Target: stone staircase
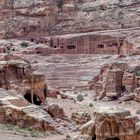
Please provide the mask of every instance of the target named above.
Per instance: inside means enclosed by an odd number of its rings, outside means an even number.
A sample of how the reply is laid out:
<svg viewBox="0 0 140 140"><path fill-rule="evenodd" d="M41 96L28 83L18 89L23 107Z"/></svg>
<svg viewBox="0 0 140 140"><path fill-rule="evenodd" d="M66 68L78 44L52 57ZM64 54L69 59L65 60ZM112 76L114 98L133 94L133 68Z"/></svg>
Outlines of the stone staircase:
<svg viewBox="0 0 140 140"><path fill-rule="evenodd" d="M54 119L45 111L39 106L33 105L31 105L23 108L23 112L24 112L28 115L33 117L39 120L47 122L51 126L58 132L64 134L68 132L73 132L77 129L75 125L66 117L67 118L60 118Z"/></svg>

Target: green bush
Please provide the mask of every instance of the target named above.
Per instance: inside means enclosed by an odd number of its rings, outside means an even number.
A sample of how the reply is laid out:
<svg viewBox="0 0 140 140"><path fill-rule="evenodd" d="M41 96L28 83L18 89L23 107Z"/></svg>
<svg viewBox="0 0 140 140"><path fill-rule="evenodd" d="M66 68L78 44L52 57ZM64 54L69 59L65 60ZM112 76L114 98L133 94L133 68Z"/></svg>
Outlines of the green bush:
<svg viewBox="0 0 140 140"><path fill-rule="evenodd" d="M33 137L37 137L38 135L39 134L35 131L31 131L31 136Z"/></svg>
<svg viewBox="0 0 140 140"><path fill-rule="evenodd" d="M81 102L82 100L83 102L84 98L82 95L78 95L77 97L77 101Z"/></svg>
<svg viewBox="0 0 140 140"><path fill-rule="evenodd" d="M19 45L22 45L20 46L24 48L28 47L28 43L27 42L23 42Z"/></svg>
<svg viewBox="0 0 140 140"><path fill-rule="evenodd" d="M140 71L137 71L136 74L136 76L140 76Z"/></svg>
<svg viewBox="0 0 140 140"><path fill-rule="evenodd" d="M89 107L93 107L93 103L91 103L90 102Z"/></svg>

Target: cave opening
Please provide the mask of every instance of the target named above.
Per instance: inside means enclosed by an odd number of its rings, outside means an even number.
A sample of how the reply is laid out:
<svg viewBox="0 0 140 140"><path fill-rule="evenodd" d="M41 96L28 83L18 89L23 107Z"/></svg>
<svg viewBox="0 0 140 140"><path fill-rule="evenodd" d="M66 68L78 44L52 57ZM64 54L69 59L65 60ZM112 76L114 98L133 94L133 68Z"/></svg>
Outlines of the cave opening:
<svg viewBox="0 0 140 140"><path fill-rule="evenodd" d="M93 139L91 140L96 140L96 136L95 136L91 138Z"/></svg>
<svg viewBox="0 0 140 140"><path fill-rule="evenodd" d="M113 96L112 98L111 96L111 100L115 101L116 100L119 98L117 96Z"/></svg>
<svg viewBox="0 0 140 140"><path fill-rule="evenodd" d="M122 86L122 92L125 92L126 91L126 87L124 86Z"/></svg>
<svg viewBox="0 0 140 140"><path fill-rule="evenodd" d="M31 38L31 42L34 42L34 40L35 39Z"/></svg>
<svg viewBox="0 0 140 140"><path fill-rule="evenodd" d="M36 105L41 105L42 101L41 100L37 95L33 94L33 98L31 94L32 93L28 93L24 95L24 98L29 102Z"/></svg>

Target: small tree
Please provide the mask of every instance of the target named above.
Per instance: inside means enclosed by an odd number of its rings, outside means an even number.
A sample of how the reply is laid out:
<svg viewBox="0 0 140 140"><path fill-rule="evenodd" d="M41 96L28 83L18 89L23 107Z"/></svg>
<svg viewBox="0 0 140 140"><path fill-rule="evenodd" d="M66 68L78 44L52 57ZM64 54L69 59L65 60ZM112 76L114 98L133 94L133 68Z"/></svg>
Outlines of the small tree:
<svg viewBox="0 0 140 140"><path fill-rule="evenodd" d="M83 102L84 98L82 95L78 95L77 97L77 101L81 102L82 100Z"/></svg>
<svg viewBox="0 0 140 140"><path fill-rule="evenodd" d="M28 43L27 42L23 42L20 44L22 48L24 48L28 47Z"/></svg>

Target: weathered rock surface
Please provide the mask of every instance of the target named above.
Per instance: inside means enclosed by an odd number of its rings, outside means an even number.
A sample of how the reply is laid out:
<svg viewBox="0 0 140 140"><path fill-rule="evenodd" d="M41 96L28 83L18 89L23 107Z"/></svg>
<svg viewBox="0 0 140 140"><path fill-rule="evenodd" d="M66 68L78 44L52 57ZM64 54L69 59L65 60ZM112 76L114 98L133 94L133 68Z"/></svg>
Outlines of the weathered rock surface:
<svg viewBox="0 0 140 140"><path fill-rule="evenodd" d="M88 113L80 112L75 112L77 113L73 113L71 117L77 124L81 124L80 125L85 123L91 120L91 118L89 114Z"/></svg>
<svg viewBox="0 0 140 140"><path fill-rule="evenodd" d="M0 61L1 71L0 69L0 74L1 78L0 79L0 86L1 88L10 89L15 89L23 94L24 96L29 102L34 103L39 105L46 102L47 87L44 75L36 71L33 72L31 68L30 64L27 63L23 61L19 60L13 60L9 61Z"/></svg>
<svg viewBox="0 0 140 140"><path fill-rule="evenodd" d="M114 100L122 96L124 97L122 99L127 101L128 100L135 99L133 100L139 101L139 73L140 69L139 65L139 56L132 57L124 58L122 58L122 60L111 63L104 66L102 68L98 77L93 79L92 82L89 83L90 89L94 89L97 94L97 95L102 97L101 99L105 97L105 96L110 98L110 99Z"/></svg>
<svg viewBox="0 0 140 140"><path fill-rule="evenodd" d="M13 38L29 40L29 41L37 43L45 44L45 46L37 46L34 48L28 48L22 51L23 53L30 54L57 54L71 54L75 53L82 54L98 54L96 53L103 54L140 54L139 49L139 43L140 30L139 26L140 18L139 12L140 2L136 0L131 0L128 2L127 0L121 1L111 0L107 0L103 2L102 0L94 1L85 0L79 1L72 1L74 0L64 1L60 2L55 0L46 1L40 0L26 0L23 2L16 0L13 1L3 0L0 6L0 16L1 20L0 25L0 38L4 38L6 39ZM103 32L92 32L95 31L100 31L107 30ZM5 51L2 47L0 52ZM85 32L84 35L80 33ZM64 34L70 34L68 35L62 35ZM60 35L62 36L55 36ZM50 47L46 46L49 45Z"/></svg>
<svg viewBox="0 0 140 140"><path fill-rule="evenodd" d="M81 32L85 32L99 30L113 29L133 27L138 27L140 19L139 13L139 9L140 3L136 0L130 0L129 2L126 0L122 1L110 0L101 1L103 0L93 1L86 0L78 1L72 1L74 0L64 1L62 4L55 0L46 1L40 0L27 0L23 1L15 0L14 1L2 0L0 5L0 9L1 27L1 37L11 37L16 36L14 37L37 36L49 34L59 34Z"/></svg>
<svg viewBox="0 0 140 140"><path fill-rule="evenodd" d="M91 121L86 124L82 127L82 130L81 135L88 137L92 139L101 140L105 139L106 140L111 139L116 140L120 139L121 140L128 140L128 138L132 140L138 139L140 138L139 129L140 131L139 124L140 120L137 117L131 116L130 112L125 110L115 109L102 109L100 110L99 110L94 113L95 117L95 121ZM78 136L76 140L80 140L78 138ZM86 138L85 140L87 140Z"/></svg>

